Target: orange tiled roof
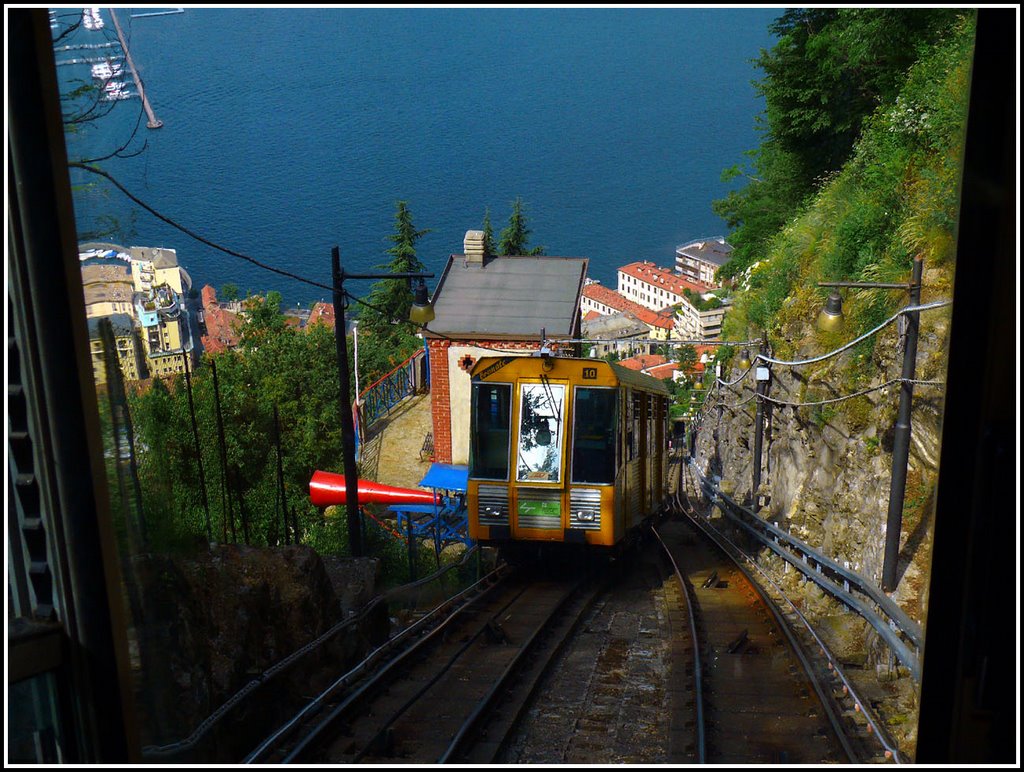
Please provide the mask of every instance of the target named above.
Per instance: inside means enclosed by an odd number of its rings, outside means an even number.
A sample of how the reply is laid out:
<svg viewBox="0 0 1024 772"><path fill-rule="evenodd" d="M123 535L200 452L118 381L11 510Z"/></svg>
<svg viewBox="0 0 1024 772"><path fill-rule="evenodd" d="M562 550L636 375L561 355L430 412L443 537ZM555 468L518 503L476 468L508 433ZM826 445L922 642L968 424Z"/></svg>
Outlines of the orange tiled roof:
<svg viewBox="0 0 1024 772"><path fill-rule="evenodd" d="M307 329L316 323L322 323L328 325L331 329L335 329L335 316L333 303L317 302L313 306L308 320L306 324Z"/></svg>
<svg viewBox="0 0 1024 772"><path fill-rule="evenodd" d="M673 373L680 369L676 362L667 362L661 365L656 365L646 370L647 374L657 378L663 379L672 377Z"/></svg>
<svg viewBox="0 0 1024 772"><path fill-rule="evenodd" d="M640 371L648 368L666 364L666 357L656 354L648 354L646 355L640 355L619 361L617 364L632 370Z"/></svg>
<svg viewBox="0 0 1024 772"><path fill-rule="evenodd" d="M223 309L217 300L215 289L210 285L205 285L201 293L203 303L207 335L202 336L201 340L204 350L211 354L216 354L238 345L239 337L233 328L237 319L236 314Z"/></svg>
<svg viewBox="0 0 1024 772"><path fill-rule="evenodd" d="M623 273L655 286L663 288L677 295L683 295L685 288L698 293L707 291L707 287L687 281L669 269L660 267L649 261L639 261L618 268L619 272Z"/></svg>
<svg viewBox="0 0 1024 772"><path fill-rule="evenodd" d="M671 330L674 324L672 316L663 315L646 308L626 298L618 292L602 285L594 283L585 286L582 292L583 296L612 308L618 311L627 313L647 325Z"/></svg>

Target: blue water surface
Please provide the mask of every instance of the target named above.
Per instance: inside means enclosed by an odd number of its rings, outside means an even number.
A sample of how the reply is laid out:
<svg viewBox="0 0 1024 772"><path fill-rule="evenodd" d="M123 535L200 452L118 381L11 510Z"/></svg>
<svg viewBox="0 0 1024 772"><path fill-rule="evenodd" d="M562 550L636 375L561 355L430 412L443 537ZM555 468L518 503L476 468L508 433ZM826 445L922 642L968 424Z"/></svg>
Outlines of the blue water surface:
<svg viewBox="0 0 1024 772"><path fill-rule="evenodd" d="M711 203L731 189L719 176L760 142L754 120L764 107L752 84L761 74L751 61L775 42L767 27L782 11L767 8L503 9L188 8L181 14L131 18L154 8L116 10L161 129L140 127L124 152L144 151L131 158L112 158L98 163L141 200L207 239L329 286L331 253L336 244L348 272L374 272L387 261L397 199L408 201L416 227L431 230L418 242L417 255L438 277L449 254L462 252L464 231L480 228L488 206L496 236L507 223L513 198L522 196L531 232L529 246L544 245L546 254L589 257L590 276L614 287L616 267L641 258L672 266L675 246L690 239L727 233L725 223L712 212ZM75 192L76 217L82 232L113 216L128 232L115 235L123 244L174 247L198 286L233 282L246 291L279 290L288 304L330 298L325 290L282 277L194 240L138 207L103 180ZM140 117L140 99L117 102L109 115L68 136L70 159L105 156L129 140ZM115 37L106 7L104 30L72 32L61 44L97 42ZM58 66L62 85L89 79L87 64ZM345 289L365 296L371 283L351 281ZM73 182L97 182L91 175L73 169ZM57 52L59 60L82 52Z"/></svg>

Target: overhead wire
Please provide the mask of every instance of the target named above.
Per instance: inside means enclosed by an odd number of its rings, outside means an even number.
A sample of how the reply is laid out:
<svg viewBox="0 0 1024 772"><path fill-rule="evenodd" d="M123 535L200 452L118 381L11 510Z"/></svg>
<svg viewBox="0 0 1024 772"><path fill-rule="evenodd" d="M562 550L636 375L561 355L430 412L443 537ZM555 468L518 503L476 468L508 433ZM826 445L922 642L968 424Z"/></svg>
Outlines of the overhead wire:
<svg viewBox="0 0 1024 772"><path fill-rule="evenodd" d="M217 250L246 261L260 268L331 292L335 291L334 287L267 264L250 256L219 244L204 237L159 211L133 194L112 175L102 169L79 162L70 162L68 168L77 168L104 177L132 201L162 221L200 242ZM386 314L386 310L353 295L342 288L343 295L361 305ZM457 339L431 329L425 325L411 322L420 330L442 339L457 343ZM516 353L522 349L501 349L475 344L474 347L503 354Z"/></svg>
<svg viewBox="0 0 1024 772"><path fill-rule="evenodd" d="M952 300L942 300L933 302L904 307L873 329L834 350L813 358L802 360L783 360L775 359L762 353L755 354L755 358L768 363L789 366L800 366L819 362L837 355L869 337L897 319L904 314L923 311L951 305Z"/></svg>
<svg viewBox="0 0 1024 772"><path fill-rule="evenodd" d="M77 168L105 178L110 182L132 201L162 221L200 242L217 250L246 261L263 269L313 286L333 292L334 287L304 277L264 263L250 256L219 244L204 237L160 212L133 194L110 174L103 170L83 163L73 162L68 164L69 168Z"/></svg>

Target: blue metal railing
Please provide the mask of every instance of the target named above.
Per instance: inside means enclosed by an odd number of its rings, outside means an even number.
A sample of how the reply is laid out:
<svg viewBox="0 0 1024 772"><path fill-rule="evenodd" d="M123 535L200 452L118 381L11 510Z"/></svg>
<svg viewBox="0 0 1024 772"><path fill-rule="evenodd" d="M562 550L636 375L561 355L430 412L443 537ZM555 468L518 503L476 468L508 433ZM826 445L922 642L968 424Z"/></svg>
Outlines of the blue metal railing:
<svg viewBox="0 0 1024 772"><path fill-rule="evenodd" d="M421 373L421 364L425 355L424 350L419 350L389 372L361 392L358 402L358 417L361 430L363 434L378 420L388 414L394 406L406 397L415 393L428 384Z"/></svg>

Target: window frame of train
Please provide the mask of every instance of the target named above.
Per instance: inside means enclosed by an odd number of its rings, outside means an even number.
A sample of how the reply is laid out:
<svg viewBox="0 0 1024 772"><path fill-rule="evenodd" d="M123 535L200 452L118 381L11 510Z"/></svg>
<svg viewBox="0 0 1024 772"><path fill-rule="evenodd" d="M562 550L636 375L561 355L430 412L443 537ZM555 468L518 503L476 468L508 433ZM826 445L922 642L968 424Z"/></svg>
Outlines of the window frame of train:
<svg viewBox="0 0 1024 772"><path fill-rule="evenodd" d="M614 485L620 464L618 391L617 387L599 386L577 386L573 390L573 433L571 446L572 452L570 480L571 484L600 485ZM607 473L603 476L597 475L582 475L578 466L578 462L581 457L579 442L580 421L585 412L580 409L580 392L607 392L611 396L607 418L601 427L608 440L604 443L603 456L612 458L611 468L602 470Z"/></svg>
<svg viewBox="0 0 1024 772"><path fill-rule="evenodd" d="M504 482L508 482L510 475L510 463L509 458L511 445L513 420L512 383L477 381L472 384L471 394L470 465L470 477L474 479ZM479 419L480 406L479 397L480 389L489 389L493 398L487 400L489 406L492 402L494 395L505 389L505 409L507 413L507 425L505 431L503 454L496 453L492 447L481 452L481 440L484 436ZM497 471L497 466L484 467L481 463L481 456L488 458L503 458L504 476L490 476ZM489 433L493 434L497 432L497 428L491 428ZM500 409L500 396L498 400Z"/></svg>
<svg viewBox="0 0 1024 772"><path fill-rule="evenodd" d="M560 485L563 479L565 426L567 406L566 401L566 384L537 381L524 381L519 383L519 413L516 436L516 483L551 485ZM554 400L554 389L559 390L561 398L558 404L558 414L548 418L547 431L552 434L549 442L543 446L537 443L535 447L548 447L547 455L551 455L550 446L554 446L554 457L557 461L553 474L546 479L528 476L532 474L539 474L540 469L529 470L529 463L525 464L527 471L525 476L519 461L523 454L524 421L528 419L523 408L526 389L548 391L550 399ZM539 430L532 427L526 427L531 430L528 436L536 438ZM550 420L555 420L555 430L551 431ZM531 446L527 451L534 450Z"/></svg>

